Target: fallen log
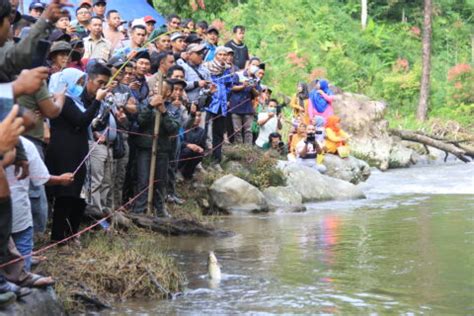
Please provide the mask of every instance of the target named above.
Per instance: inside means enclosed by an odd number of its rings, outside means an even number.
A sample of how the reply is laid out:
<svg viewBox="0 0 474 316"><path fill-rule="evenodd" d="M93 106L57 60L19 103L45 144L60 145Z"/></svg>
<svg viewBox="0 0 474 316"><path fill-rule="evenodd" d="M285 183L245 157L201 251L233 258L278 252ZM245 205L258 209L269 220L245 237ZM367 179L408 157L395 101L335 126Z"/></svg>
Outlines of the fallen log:
<svg viewBox="0 0 474 316"><path fill-rule="evenodd" d="M473 152L462 147L457 143L453 141L444 140L440 140L436 138L420 132L411 131L395 129L390 129L391 134L399 137L404 140L416 142L442 150L446 153L445 162L448 152L452 154L462 161L467 163L472 161L468 157L474 160L474 152Z"/></svg>
<svg viewBox="0 0 474 316"><path fill-rule="evenodd" d="M233 235L233 232L217 230L215 228L190 220L186 219L158 218L144 215L134 214L127 214L127 217L133 221L133 223L139 227L148 229L166 235L187 235L210 236L228 237Z"/></svg>

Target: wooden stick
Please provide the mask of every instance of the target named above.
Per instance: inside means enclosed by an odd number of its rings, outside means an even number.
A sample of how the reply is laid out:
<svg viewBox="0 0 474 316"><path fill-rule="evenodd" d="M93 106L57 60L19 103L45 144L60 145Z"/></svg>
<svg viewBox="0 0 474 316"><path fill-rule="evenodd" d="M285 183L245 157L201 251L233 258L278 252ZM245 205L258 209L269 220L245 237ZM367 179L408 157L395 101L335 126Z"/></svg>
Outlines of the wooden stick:
<svg viewBox="0 0 474 316"><path fill-rule="evenodd" d="M159 111L155 111L155 120L153 138L150 168L149 185L148 189L147 208L147 215L153 215L153 202L155 175L156 166L157 148L157 144L159 133L161 117L161 113ZM163 74L160 72L158 72L157 91L162 96L163 78Z"/></svg>

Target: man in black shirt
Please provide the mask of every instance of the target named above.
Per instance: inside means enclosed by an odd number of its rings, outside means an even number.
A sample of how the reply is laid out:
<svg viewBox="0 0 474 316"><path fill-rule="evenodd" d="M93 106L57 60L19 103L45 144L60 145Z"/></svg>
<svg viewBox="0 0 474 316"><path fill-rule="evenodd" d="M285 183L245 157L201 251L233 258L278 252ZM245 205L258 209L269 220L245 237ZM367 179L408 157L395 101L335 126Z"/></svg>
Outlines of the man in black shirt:
<svg viewBox="0 0 474 316"><path fill-rule="evenodd" d="M245 27L240 25L233 27L233 39L225 44L225 46L231 48L234 53L234 65L240 69L244 69L246 67L246 63L249 59L249 55L247 46L243 43L245 36Z"/></svg>

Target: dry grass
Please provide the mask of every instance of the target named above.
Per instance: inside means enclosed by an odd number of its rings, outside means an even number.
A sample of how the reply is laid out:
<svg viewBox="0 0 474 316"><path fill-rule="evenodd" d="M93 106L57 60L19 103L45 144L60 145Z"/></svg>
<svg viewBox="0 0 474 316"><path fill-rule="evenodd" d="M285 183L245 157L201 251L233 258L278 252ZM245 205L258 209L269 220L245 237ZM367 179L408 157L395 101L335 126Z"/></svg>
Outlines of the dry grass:
<svg viewBox="0 0 474 316"><path fill-rule="evenodd" d="M57 282L56 291L66 310L70 312L84 312L92 307L77 297L77 293L108 304L132 298L167 298L171 294L181 290L185 278L178 270L173 260L160 249L160 237L156 234L135 228L133 228L124 236L117 233L106 234L99 232L89 234L82 239L83 249L66 246L54 249L47 254L49 260L40 268L45 275L52 275Z"/></svg>

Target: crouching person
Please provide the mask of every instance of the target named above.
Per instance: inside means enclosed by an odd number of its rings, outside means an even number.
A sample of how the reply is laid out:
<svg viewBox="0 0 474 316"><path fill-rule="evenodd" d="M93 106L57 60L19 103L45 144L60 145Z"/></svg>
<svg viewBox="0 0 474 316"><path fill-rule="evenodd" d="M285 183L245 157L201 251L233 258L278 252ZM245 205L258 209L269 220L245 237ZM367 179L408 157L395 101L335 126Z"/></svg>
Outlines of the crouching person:
<svg viewBox="0 0 474 316"><path fill-rule="evenodd" d="M296 145L297 161L302 164L315 169L321 173L325 173L327 169L324 165L317 163L317 156L323 153L322 145L317 142L316 137L316 129L314 125L308 125L306 131L306 138L303 139Z"/></svg>
<svg viewBox="0 0 474 316"><path fill-rule="evenodd" d="M280 158L284 159L288 156L287 147L282 140L282 135L277 132L273 132L268 136L268 140L262 147L263 150L277 153Z"/></svg>
<svg viewBox="0 0 474 316"><path fill-rule="evenodd" d="M181 150L178 167L184 179L188 180L192 179L197 166L203 159L206 146L206 133L204 129L200 127L201 119L201 112L196 112L194 120L188 130L185 132L183 141L181 145Z"/></svg>

